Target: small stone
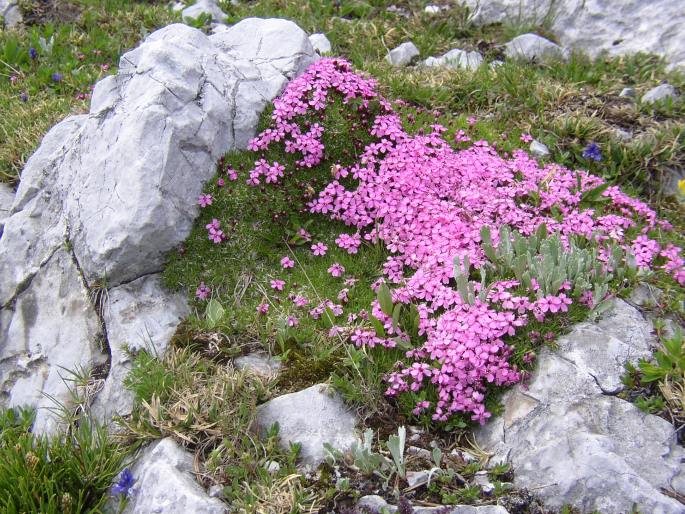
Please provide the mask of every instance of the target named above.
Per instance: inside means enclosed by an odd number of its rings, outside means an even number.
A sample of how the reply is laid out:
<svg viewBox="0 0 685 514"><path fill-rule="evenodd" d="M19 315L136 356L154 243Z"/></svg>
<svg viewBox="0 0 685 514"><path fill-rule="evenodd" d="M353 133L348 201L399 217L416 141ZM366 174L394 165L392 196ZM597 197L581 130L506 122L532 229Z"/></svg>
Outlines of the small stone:
<svg viewBox="0 0 685 514"><path fill-rule="evenodd" d="M214 498L223 498L224 496L224 486L217 484L212 486L208 489L208 493L209 497Z"/></svg>
<svg viewBox="0 0 685 514"><path fill-rule="evenodd" d="M397 510L397 508L393 506L388 504L385 499L380 496L376 495L368 495L359 499L356 506L360 509L365 508L370 512L379 513L384 509L391 513L395 513Z"/></svg>
<svg viewBox="0 0 685 514"><path fill-rule="evenodd" d="M349 450L352 444L359 441L355 428L357 424L357 417L344 403L339 394L331 390L327 384L318 384L301 391L284 395L273 399L258 407L256 425L263 434L277 422L279 426L279 438L282 446L287 449L290 443L301 443L300 456L304 465L318 466L325 458L324 443L328 443L334 448L343 452Z"/></svg>
<svg viewBox="0 0 685 514"><path fill-rule="evenodd" d="M408 10L397 6L393 4L386 8L386 12L394 14L396 14L403 17L408 18L412 15L411 14Z"/></svg>
<svg viewBox="0 0 685 514"><path fill-rule="evenodd" d="M546 157L550 155L550 152L547 146L537 140L533 140L530 145L530 152L537 157Z"/></svg>
<svg viewBox="0 0 685 514"><path fill-rule="evenodd" d="M558 45L536 34L529 33L518 36L505 44L505 55L511 59L520 59L532 62L541 62L558 59L564 59L566 55L564 49Z"/></svg>
<svg viewBox="0 0 685 514"><path fill-rule="evenodd" d="M235 358L234 360L234 364L237 369L246 370L255 374L266 378L273 377L277 375L282 366L282 363L274 358L262 353L254 353L242 356Z"/></svg>
<svg viewBox="0 0 685 514"><path fill-rule="evenodd" d="M473 480L475 484L479 486L482 492L486 494L490 494L495 488L494 484L491 483L487 474L487 471L478 471L475 475Z"/></svg>
<svg viewBox="0 0 685 514"><path fill-rule="evenodd" d="M652 104L658 102L663 101L670 98L674 100L678 98L675 88L669 84L663 84L649 90L642 98L642 103L647 103Z"/></svg>
<svg viewBox="0 0 685 514"><path fill-rule="evenodd" d="M429 478L429 472L424 470L420 471L406 471L406 479L409 487L416 487L424 484L428 482Z"/></svg>
<svg viewBox="0 0 685 514"><path fill-rule="evenodd" d="M623 88L619 94L619 97L628 98L636 98L637 94L635 89L634 88L626 87L627 88Z"/></svg>
<svg viewBox="0 0 685 514"><path fill-rule="evenodd" d="M427 460L431 460L432 456L431 452L425 449L414 446L409 446L407 449L407 453L410 455L414 455Z"/></svg>
<svg viewBox="0 0 685 514"><path fill-rule="evenodd" d="M182 19L196 19L203 15L209 15L212 20L218 22L226 22L227 16L219 6L212 0L198 0L196 3L186 8L182 12Z"/></svg>
<svg viewBox="0 0 685 514"><path fill-rule="evenodd" d="M424 12L428 14L437 14L441 12L444 8L444 7L438 5L434 5L430 4L431 5L427 5L424 9Z"/></svg>
<svg viewBox="0 0 685 514"><path fill-rule="evenodd" d="M615 137L615 138L622 142L627 142L631 140L632 140L633 136L632 132L618 128L617 128L612 131Z"/></svg>
<svg viewBox="0 0 685 514"><path fill-rule="evenodd" d="M228 514L228 507L217 498L210 497L194 478L193 455L185 451L171 438L166 438L152 444L142 451L141 455L131 469L138 494L132 494L122 514L162 513L167 514ZM111 499L109 506L116 512L118 500Z"/></svg>
<svg viewBox="0 0 685 514"><path fill-rule="evenodd" d="M309 40L314 50L321 54L326 54L331 53L332 49L331 43L328 39L325 34L320 33L316 33L309 36Z"/></svg>
<svg viewBox="0 0 685 514"><path fill-rule="evenodd" d="M279 472L281 468L279 463L278 462L269 460L265 462L265 468L269 474L275 475Z"/></svg>
<svg viewBox="0 0 685 514"><path fill-rule="evenodd" d="M500 60L495 60L490 63L490 68L494 70L505 64L504 61Z"/></svg>
<svg viewBox="0 0 685 514"><path fill-rule="evenodd" d="M394 66L407 66L416 58L420 55L418 48L411 42L405 42L389 52L385 59Z"/></svg>
<svg viewBox="0 0 685 514"><path fill-rule="evenodd" d="M475 51L468 52L461 49L453 49L439 57L429 57L422 63L426 66L431 67L444 67L452 69L462 69L474 71L483 63L483 57L479 52Z"/></svg>

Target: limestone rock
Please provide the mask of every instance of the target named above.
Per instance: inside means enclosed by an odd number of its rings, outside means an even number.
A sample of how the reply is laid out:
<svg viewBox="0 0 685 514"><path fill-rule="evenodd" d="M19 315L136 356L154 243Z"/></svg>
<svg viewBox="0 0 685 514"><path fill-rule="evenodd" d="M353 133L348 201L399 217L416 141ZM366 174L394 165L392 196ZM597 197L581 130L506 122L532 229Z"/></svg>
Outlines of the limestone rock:
<svg viewBox="0 0 685 514"><path fill-rule="evenodd" d="M12 204L14 201L15 194L11 187L7 184L3 183L0 183L0 237L2 234L5 220L9 215Z"/></svg>
<svg viewBox="0 0 685 514"><path fill-rule="evenodd" d="M675 100L678 96L675 89L672 85L668 84L663 84L649 90L642 98L641 101L644 103L648 103L652 104L661 101L665 100L670 98Z"/></svg>
<svg viewBox="0 0 685 514"><path fill-rule="evenodd" d="M23 19L17 0L0 0L0 16L6 28L12 28L21 23Z"/></svg>
<svg viewBox="0 0 685 514"><path fill-rule="evenodd" d="M479 52L475 51L467 52L460 49L453 49L439 57L430 57L424 61L424 66L435 67L445 67L453 69L464 69L474 71L483 63L483 57Z"/></svg>
<svg viewBox="0 0 685 514"><path fill-rule="evenodd" d="M102 388L91 407L91 413L98 419L104 422L116 415L124 416L131 413L133 402L132 393L123 387L123 382L132 367L131 356L142 349L155 356L163 357L180 321L191 313L184 294L168 292L162 285L160 275L149 275L108 291L104 298L103 313L111 355L110 370Z"/></svg>
<svg viewBox="0 0 685 514"><path fill-rule="evenodd" d="M325 34L320 33L316 33L309 36L309 40L314 50L321 54L326 54L331 52L332 50L331 44Z"/></svg>
<svg viewBox="0 0 685 514"><path fill-rule="evenodd" d="M123 512L125 514L146 514L160 512L167 514L224 514L229 512L227 506L217 499L209 496L194 478L193 455L185 451L170 438L167 438L152 444L144 450L131 469L135 481L134 489L138 492L132 496Z"/></svg>
<svg viewBox="0 0 685 514"><path fill-rule="evenodd" d="M633 405L614 396L622 387L620 380L626 361L636 364L639 359L651 355L652 346L651 325L635 308L620 300L615 300L612 307L598 323L581 323L558 341L559 350L543 350L538 357L538 366L526 388L517 386L503 396L504 415L491 421L477 432L477 441L485 451L495 453L495 461L510 460L514 470L514 483L517 487L535 489L550 509L570 503L582 511L628 512L635 502L641 512L682 513L682 505L659 492L663 486L685 493L685 473L681 461L685 456L685 452L675 441L673 426L661 418L643 413Z"/></svg>
<svg viewBox="0 0 685 514"><path fill-rule="evenodd" d="M628 88L623 88L619 94L619 97L626 98L635 98L636 96L636 92L634 88L626 87Z"/></svg>
<svg viewBox="0 0 685 514"><path fill-rule="evenodd" d="M182 19L196 19L203 15L209 16L212 21L219 22L226 22L227 16L217 4L214 0L198 0L196 3L182 10Z"/></svg>
<svg viewBox="0 0 685 514"><path fill-rule="evenodd" d="M122 56L118 74L106 77L95 86L89 114L69 117L52 128L27 163L0 240L0 351L5 359L0 366L0 403L45 405L40 391L65 398L55 366L88 368L101 360L92 343L98 336L97 316L86 300L81 275L90 286L109 289L116 298L115 287L159 271L169 251L187 238L198 210L196 202L205 182L214 174L217 159L230 149L244 148L255 132L260 113L288 82L317 58L305 33L290 21L252 18L241 22L222 33L210 36L183 24L172 24L152 34L135 49ZM131 297L130 302L147 302L144 286L138 299ZM121 356L115 344L113 373ZM171 322L163 316L160 327L168 329ZM117 325L111 333L116 337L121 326ZM66 241L71 252L62 252ZM39 314L40 324L31 317ZM134 323L131 330L143 327Z"/></svg>
<svg viewBox="0 0 685 514"><path fill-rule="evenodd" d="M32 406L37 408L34 431L38 433L54 433L59 427L59 413L52 410L59 406L41 393L46 392L68 409L72 409L70 388L75 389L70 371L89 371L106 361L106 356L101 350L102 333L97 315L92 305L76 264L69 252L59 247L34 274L25 289L0 311L0 387L2 404L9 406Z"/></svg>
<svg viewBox="0 0 685 514"><path fill-rule="evenodd" d="M508 512L503 506L481 506L457 505L448 510L446 507L413 507L414 514L475 514L508 514ZM359 499L356 506L359 508L366 507L370 512L379 513L384 509L393 514L398 511L397 507L389 504L385 499L377 495L368 495Z"/></svg>
<svg viewBox="0 0 685 514"><path fill-rule="evenodd" d="M385 59L394 66L407 66L416 58L421 54L413 42L405 42L400 45L389 52Z"/></svg>
<svg viewBox="0 0 685 514"><path fill-rule="evenodd" d="M532 154L537 157L546 157L550 155L550 152L547 146L537 140L533 140L531 143L529 148L531 153Z"/></svg>
<svg viewBox="0 0 685 514"><path fill-rule="evenodd" d="M584 51L594 58L604 52L612 55L634 54L638 52L650 52L665 56L672 66L685 65L685 33L682 29L685 24L685 10L680 0L625 0L609 3L605 0L566 0L562 2L555 0L461 0L472 10L472 19L478 23L514 22L518 24L548 25L562 46Z"/></svg>
<svg viewBox="0 0 685 514"><path fill-rule="evenodd" d="M241 356L234 359L234 364L237 369L244 369L257 375L264 377L273 377L277 375L282 366L281 362L265 354L259 353L252 353L247 355Z"/></svg>
<svg viewBox="0 0 685 514"><path fill-rule="evenodd" d="M334 392L325 384L318 384L301 391L284 395L271 400L258 407L257 422L258 428L263 432L267 430L275 423L280 424L279 436L282 444L286 449L291 441L302 444L300 455L304 465L317 466L324 460L325 454L323 444L328 443L340 451L347 451L358 438L355 429L357 422L356 415L347 408L338 394Z"/></svg>
<svg viewBox="0 0 685 514"><path fill-rule="evenodd" d="M536 34L528 33L516 37L505 44L505 55L511 59L520 59L533 62L543 62L551 60L562 59L565 57L565 52L560 46Z"/></svg>

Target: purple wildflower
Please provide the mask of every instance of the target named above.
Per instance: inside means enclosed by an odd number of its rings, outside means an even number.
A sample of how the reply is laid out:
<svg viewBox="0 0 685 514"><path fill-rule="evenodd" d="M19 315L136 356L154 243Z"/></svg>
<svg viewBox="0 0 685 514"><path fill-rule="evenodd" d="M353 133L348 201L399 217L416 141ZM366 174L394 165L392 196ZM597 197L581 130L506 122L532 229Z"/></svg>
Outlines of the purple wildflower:
<svg viewBox="0 0 685 514"><path fill-rule="evenodd" d="M135 493L133 487L135 480L129 468L125 468L119 476L118 482L112 487L112 491L113 495L117 496L122 495L126 497L129 497Z"/></svg>
<svg viewBox="0 0 685 514"><path fill-rule="evenodd" d="M591 143L583 150L582 157L588 160L593 160L597 162L601 161L602 157L601 152L599 146L595 143Z"/></svg>
<svg viewBox="0 0 685 514"><path fill-rule="evenodd" d="M58 83L62 81L63 79L63 75L60 73L53 73L51 76L51 77L53 81Z"/></svg>

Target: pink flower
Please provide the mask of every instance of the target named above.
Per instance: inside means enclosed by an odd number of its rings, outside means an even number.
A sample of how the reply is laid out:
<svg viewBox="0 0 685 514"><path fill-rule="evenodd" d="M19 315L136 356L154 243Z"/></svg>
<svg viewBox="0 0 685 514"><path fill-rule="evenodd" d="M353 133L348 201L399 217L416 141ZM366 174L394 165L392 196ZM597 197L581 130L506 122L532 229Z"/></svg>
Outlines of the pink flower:
<svg viewBox="0 0 685 514"><path fill-rule="evenodd" d="M230 167L226 170L226 172L228 177L230 181L235 181L238 179L238 175L236 171Z"/></svg>
<svg viewBox="0 0 685 514"><path fill-rule="evenodd" d="M299 323L299 321L297 317L292 316L288 316L287 319L287 324L289 327L293 327L298 325Z"/></svg>
<svg viewBox="0 0 685 514"><path fill-rule="evenodd" d="M281 260L280 262L281 266L285 269L294 267L294 261L287 256L284 256Z"/></svg>
<svg viewBox="0 0 685 514"><path fill-rule="evenodd" d="M209 194L201 194L198 199L198 204L199 204L201 208L205 208L207 206L212 204L212 196Z"/></svg>
<svg viewBox="0 0 685 514"><path fill-rule="evenodd" d="M333 265L328 268L328 272L334 277L340 277L344 274L345 270L345 269L342 265L338 263L334 263Z"/></svg>
<svg viewBox="0 0 685 514"><path fill-rule="evenodd" d="M275 279L270 281L270 287L275 290L279 291L283 291L285 285L285 281L279 279Z"/></svg>
<svg viewBox="0 0 685 514"><path fill-rule="evenodd" d="M195 293L196 298L203 300L207 299L211 293L211 289L207 286L206 286L204 282L201 282Z"/></svg>
<svg viewBox="0 0 685 514"><path fill-rule="evenodd" d="M475 116L472 116L468 117L467 121L470 127L476 124L477 123L477 119Z"/></svg>
<svg viewBox="0 0 685 514"><path fill-rule="evenodd" d="M530 134L524 133L520 135L520 140L525 143L528 143L533 141L533 137Z"/></svg>
<svg viewBox="0 0 685 514"><path fill-rule="evenodd" d="M303 307L309 304L309 300L305 297L301 295L297 295L293 300L294 304L299 307Z"/></svg>
<svg viewBox="0 0 685 514"><path fill-rule="evenodd" d="M219 187L223 187L225 184L225 180L222 178L218 178L217 181L217 186Z"/></svg>
<svg viewBox="0 0 685 514"><path fill-rule="evenodd" d="M269 304L267 303L260 303L262 304L258 305L256 309L259 314L261 315L265 315L268 313L269 309Z"/></svg>
<svg viewBox="0 0 685 514"><path fill-rule="evenodd" d="M328 249L328 248L324 243L320 242L316 243L311 248L313 255L317 256L321 256L325 255Z"/></svg>

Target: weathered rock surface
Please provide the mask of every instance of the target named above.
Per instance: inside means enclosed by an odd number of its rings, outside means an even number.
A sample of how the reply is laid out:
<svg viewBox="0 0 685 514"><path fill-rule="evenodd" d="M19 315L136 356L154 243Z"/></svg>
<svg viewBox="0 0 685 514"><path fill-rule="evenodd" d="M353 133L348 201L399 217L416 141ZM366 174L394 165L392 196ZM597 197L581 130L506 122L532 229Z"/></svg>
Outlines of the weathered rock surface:
<svg viewBox="0 0 685 514"><path fill-rule="evenodd" d="M232 148L244 148L255 132L260 113L288 82L317 58L305 33L290 21L251 19L240 22L223 33L210 36L183 24L170 25L150 35L142 44L122 57L118 74L103 79L95 86L89 114L69 117L51 129L26 165L0 240L0 350L7 359L0 359L0 382L5 399L16 404L20 387L25 402L36 406L41 390L53 395L54 372L46 383L47 370L37 364L25 372L19 385L14 383L17 354L37 355L70 369L93 362L93 330L77 327L92 327L93 312L82 299L84 293L76 287L70 295L56 287L38 289L47 281L55 282L53 260L67 240L71 253L60 258L66 279L110 289L159 271L168 251L187 238L197 211L197 198L220 156ZM46 313L64 304L66 313L58 312L52 317L69 316L66 326L43 331L33 319L22 314L18 307L23 297L34 299L34 312ZM60 331L70 330L71 359L48 355L44 349L62 353ZM17 340L16 330L23 325L28 326Z"/></svg>
<svg viewBox="0 0 685 514"><path fill-rule="evenodd" d="M142 453L131 469L133 476L136 480L134 487L136 493L132 496L123 512L125 514L148 514L153 513L176 514L223 514L228 512L227 506L217 499L209 497L196 480L194 474L193 455L185 451L170 438L166 438L147 447Z"/></svg>
<svg viewBox="0 0 685 514"><path fill-rule="evenodd" d="M405 42L390 51L386 57L386 60L391 64L395 66L407 66L421 54L413 42Z"/></svg>
<svg viewBox="0 0 685 514"><path fill-rule="evenodd" d="M257 375L264 377L272 377L276 376L282 367L282 363L274 358L262 353L251 353L234 359L234 364L237 369L246 370Z"/></svg>
<svg viewBox="0 0 685 514"><path fill-rule="evenodd" d="M0 183L0 235L2 235L5 220L9 215L12 204L14 200L15 193L9 185L4 183Z"/></svg>
<svg viewBox="0 0 685 514"><path fill-rule="evenodd" d="M227 16L217 4L214 0L198 0L196 3L182 10L182 19L196 19L203 15L208 16L212 21L219 22L226 22Z"/></svg>
<svg viewBox="0 0 685 514"><path fill-rule="evenodd" d="M103 336L98 318L72 255L63 248L58 248L46 261L25 290L19 292L12 302L0 311L0 387L2 403L9 406L33 405L37 408L34 430L38 432L50 432L58 427L59 415L56 401L69 407L70 389L75 389L70 371L87 371L106 362L106 355L101 350ZM44 396L42 392L48 393L54 400Z"/></svg>
<svg viewBox="0 0 685 514"><path fill-rule="evenodd" d="M0 0L0 17L6 28L10 28L14 27L23 21L23 19L17 0Z"/></svg>
<svg viewBox="0 0 685 514"><path fill-rule="evenodd" d="M537 157L545 157L550 155L550 152L547 146L541 142L536 140L533 140L530 145L529 149L531 154Z"/></svg>
<svg viewBox="0 0 685 514"><path fill-rule="evenodd" d="M685 493L685 470L682 465L685 452L675 441L673 426L663 419L643 412L633 405L614 396L623 388L620 380L626 362L634 363L651 355L654 342L651 332L652 326L637 309L617 299L611 310L597 323L581 323L558 341L559 350L543 350L538 357L538 367L527 387L517 386L504 396L505 415L491 421L477 432L478 443L486 451L495 453L495 460L508 460L514 465L514 485L536 490L550 508L559 508L568 502L584 512L629 512L634 502L642 512L683 513L683 505L660 492L661 486Z"/></svg>
<svg viewBox="0 0 685 514"><path fill-rule="evenodd" d="M649 52L665 56L673 65L685 65L685 33L682 29L685 24L685 11L681 0L623 0L619 2L609 2L605 0L566 0L562 2L555 0L462 0L462 4L470 6L474 21L481 23L507 22L521 24L548 25L560 43L565 47L581 50L594 57L604 52L615 55Z"/></svg>
<svg viewBox="0 0 685 514"><path fill-rule="evenodd" d="M102 308L111 356L109 373L100 392L91 407L91 412L98 420L105 421L116 415L124 416L131 413L133 402L132 393L123 387L123 382L132 367L132 355L141 350L145 350L152 355L162 357L180 321L191 313L184 294L170 292L163 287L159 275L149 275L124 285L113 288L106 295Z"/></svg>
<svg viewBox="0 0 685 514"><path fill-rule="evenodd" d="M430 67L444 67L454 69L464 69L474 71L483 63L483 57L479 52L475 51L467 52L460 49L453 49L439 57L430 57L425 60L423 64Z"/></svg>
<svg viewBox="0 0 685 514"><path fill-rule="evenodd" d="M505 44L505 55L511 59L520 59L533 62L543 62L552 60L565 58L565 53L563 48L547 39L535 34L528 33L516 37Z"/></svg>
<svg viewBox="0 0 685 514"><path fill-rule="evenodd" d="M275 423L279 424L279 437L283 446L287 448L290 442L302 444L300 456L305 465L316 466L324 461L325 454L323 444L328 443L341 451L347 451L358 438L355 428L357 423L356 415L348 409L339 395L331 390L326 384L318 384L298 392L284 395L271 400L258 407L257 422L258 429L263 432L267 430Z"/></svg>
<svg viewBox="0 0 685 514"><path fill-rule="evenodd" d="M332 48L331 44L325 34L320 33L316 33L309 36L309 40L315 50L320 54L326 54L331 52Z"/></svg>
<svg viewBox="0 0 685 514"><path fill-rule="evenodd" d="M416 514L430 514L440 512L440 514L508 514L508 512L503 506L479 506L457 505L446 511L444 507L414 507L413 512ZM358 508L365 507L375 513L380 513L382 509L387 509L388 512L393 513L398 511L397 507L389 504L381 496L375 495L368 495L361 498L357 503Z"/></svg>
<svg viewBox="0 0 685 514"><path fill-rule="evenodd" d="M665 100L670 98L675 100L678 96L675 89L672 85L668 84L662 84L658 86L651 89L642 97L641 101L644 103L654 103Z"/></svg>

